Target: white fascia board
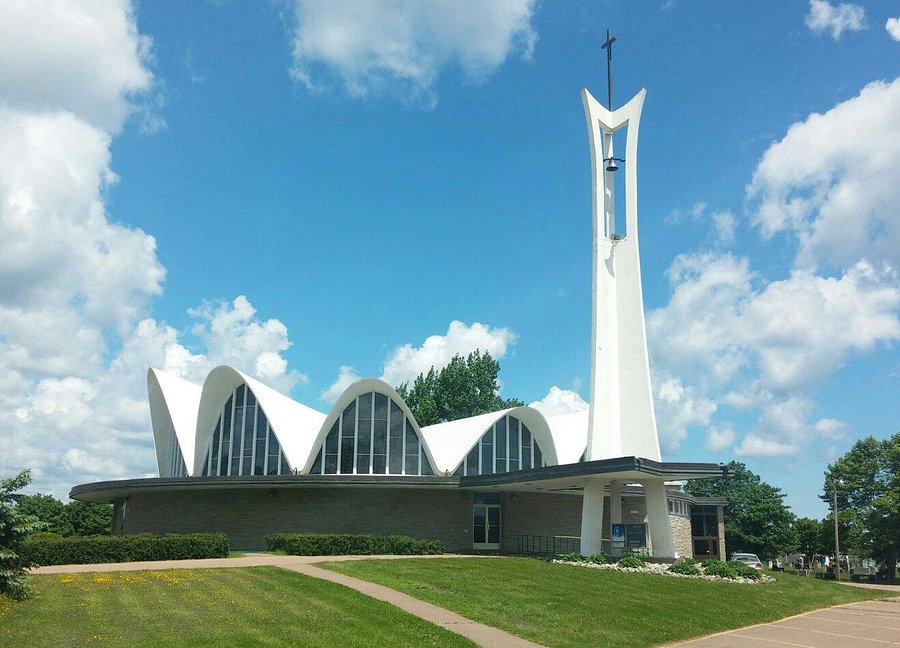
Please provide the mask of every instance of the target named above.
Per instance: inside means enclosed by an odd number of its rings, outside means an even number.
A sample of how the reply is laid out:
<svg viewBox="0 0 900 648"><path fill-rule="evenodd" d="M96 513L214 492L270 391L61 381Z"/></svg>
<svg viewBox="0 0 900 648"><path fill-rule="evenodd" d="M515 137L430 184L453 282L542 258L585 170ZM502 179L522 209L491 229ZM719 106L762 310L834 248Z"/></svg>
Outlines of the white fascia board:
<svg viewBox="0 0 900 648"><path fill-rule="evenodd" d="M231 367L219 366L211 371L204 382L196 424L195 474L200 474L214 429L222 408L236 388L245 383L256 397L258 405L262 408L291 468L296 468L303 465L312 444L325 418L324 414L296 401Z"/></svg>
<svg viewBox="0 0 900 648"><path fill-rule="evenodd" d="M431 464L433 472L437 475L443 474L435 460L433 453L422 430L405 401L389 384L382 380L374 378L364 378L353 383L342 393L321 425L317 436L309 448L306 462L300 469L301 474L307 474L312 467L319 449L324 442L325 438L346 407L360 395L371 392L380 393L398 404L412 426L428 459Z"/></svg>
<svg viewBox="0 0 900 648"><path fill-rule="evenodd" d="M514 416L520 420L527 426L538 443L548 465L554 465L558 463L556 447L547 421L541 413L534 408L525 406L501 410L489 413L428 426L422 429L422 433L433 455L440 474L452 474L483 435L494 423L507 414Z"/></svg>
<svg viewBox="0 0 900 648"><path fill-rule="evenodd" d="M171 434L173 430L183 456L189 475L193 475L194 461L196 424L202 389L201 386L157 369L150 368L147 375L148 393L154 442L160 477L169 470L172 460Z"/></svg>
<svg viewBox="0 0 900 648"><path fill-rule="evenodd" d="M551 415L546 417L558 456L558 464L578 463L587 446L589 419L589 409L563 414Z"/></svg>

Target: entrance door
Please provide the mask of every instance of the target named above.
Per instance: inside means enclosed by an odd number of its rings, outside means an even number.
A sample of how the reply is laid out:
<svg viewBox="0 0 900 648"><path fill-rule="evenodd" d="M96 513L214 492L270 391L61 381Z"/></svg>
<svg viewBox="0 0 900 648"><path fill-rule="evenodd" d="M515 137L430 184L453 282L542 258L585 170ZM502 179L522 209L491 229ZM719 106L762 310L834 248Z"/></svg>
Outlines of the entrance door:
<svg viewBox="0 0 900 648"><path fill-rule="evenodd" d="M473 530L473 548L485 550L499 550L501 545L501 507L497 505L475 503L474 507Z"/></svg>

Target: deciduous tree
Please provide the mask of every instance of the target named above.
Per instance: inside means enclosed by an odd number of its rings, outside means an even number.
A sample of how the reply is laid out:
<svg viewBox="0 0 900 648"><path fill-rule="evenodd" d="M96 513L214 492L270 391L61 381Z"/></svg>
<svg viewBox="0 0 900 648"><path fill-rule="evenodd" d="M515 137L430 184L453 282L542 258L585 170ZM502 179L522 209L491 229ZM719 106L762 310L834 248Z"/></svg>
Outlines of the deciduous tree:
<svg viewBox="0 0 900 648"><path fill-rule="evenodd" d="M858 440L849 451L827 468L821 497L833 509L834 489L837 482L838 517L842 552L869 556L887 563L889 575L894 576L900 547L900 432L887 439L880 441L872 437Z"/></svg>
<svg viewBox="0 0 900 648"><path fill-rule="evenodd" d="M797 533L792 525L795 517L783 501L784 495L781 490L762 481L760 477L748 469L743 463L733 461L728 464L728 476L702 480L688 480L684 488L695 496L724 496L730 502L724 507L726 548L731 552L755 552L762 560L769 559L794 551L798 545Z"/></svg>
<svg viewBox="0 0 900 648"><path fill-rule="evenodd" d="M433 367L426 373L420 374L413 382L412 388L407 381L397 387L397 391L406 401L419 424L424 426L523 405L522 401L515 399L503 399L499 394L498 374L501 366L488 352L482 353L477 350L465 357L457 354L440 372Z"/></svg>

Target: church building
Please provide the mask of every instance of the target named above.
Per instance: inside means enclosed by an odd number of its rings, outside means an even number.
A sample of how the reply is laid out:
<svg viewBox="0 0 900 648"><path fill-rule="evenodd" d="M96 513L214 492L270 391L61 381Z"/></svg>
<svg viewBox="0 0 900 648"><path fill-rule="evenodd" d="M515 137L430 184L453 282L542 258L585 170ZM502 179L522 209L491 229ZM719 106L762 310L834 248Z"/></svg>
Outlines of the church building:
<svg viewBox="0 0 900 648"><path fill-rule="evenodd" d="M226 532L234 549L262 549L265 536L276 532L394 534L439 540L449 552L467 552L621 554L636 550L657 559L725 557L722 500L694 497L682 490L681 481L724 476L726 468L719 464L662 462L650 381L638 248L637 138L645 90L614 111L610 84L608 108L582 90L592 159L594 240L591 375L589 410L547 417L533 407L518 407L421 428L405 402L389 384L377 379L362 379L347 388L327 414L295 401L233 368L221 365L210 372L201 387L153 368L148 371L148 392L159 477L81 484L70 490L72 499L114 503L114 534ZM624 229L617 229L614 176L623 166L625 177ZM614 155L614 133L626 129L624 159Z"/></svg>

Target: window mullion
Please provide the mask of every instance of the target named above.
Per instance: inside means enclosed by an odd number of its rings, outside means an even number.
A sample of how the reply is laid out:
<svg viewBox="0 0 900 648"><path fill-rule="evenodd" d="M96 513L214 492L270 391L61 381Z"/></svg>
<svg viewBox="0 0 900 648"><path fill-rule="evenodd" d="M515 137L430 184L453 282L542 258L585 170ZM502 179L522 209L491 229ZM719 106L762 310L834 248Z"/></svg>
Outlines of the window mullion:
<svg viewBox="0 0 900 648"><path fill-rule="evenodd" d="M226 473L227 477L231 475L231 467L233 463L234 434L235 412L237 398L236 392L232 395L230 428L229 451L229 459Z"/></svg>

